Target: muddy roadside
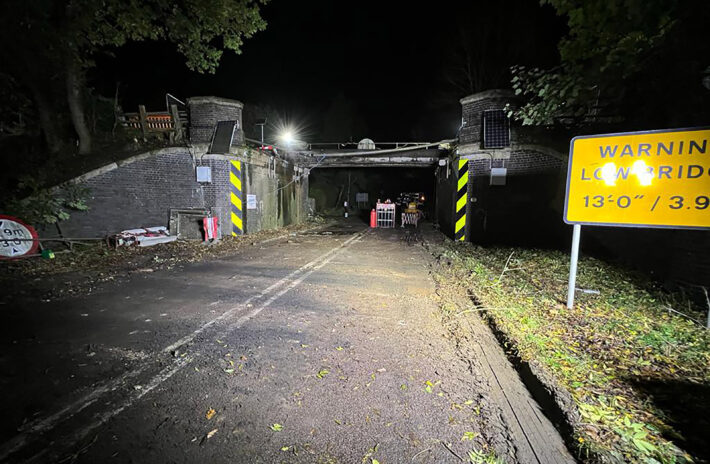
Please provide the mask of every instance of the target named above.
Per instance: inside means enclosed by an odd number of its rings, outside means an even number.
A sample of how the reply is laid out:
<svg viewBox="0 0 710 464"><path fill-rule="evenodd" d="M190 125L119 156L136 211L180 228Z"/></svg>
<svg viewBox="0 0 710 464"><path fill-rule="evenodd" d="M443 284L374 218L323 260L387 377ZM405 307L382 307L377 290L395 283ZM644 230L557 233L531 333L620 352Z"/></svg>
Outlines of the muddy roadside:
<svg viewBox="0 0 710 464"><path fill-rule="evenodd" d="M454 345L459 358L466 361L486 378L490 400L498 405L499 413L507 428L508 440L514 447L508 453L508 462L575 462L575 458L570 454L571 434L567 417L557 403L571 405L569 395L557 386L543 370L526 371L527 366L521 365L508 344L487 320L481 303L454 271L454 264L444 252L457 244L442 236L426 235L422 244L431 256L430 267L439 300L439 319L447 335Z"/></svg>
<svg viewBox="0 0 710 464"><path fill-rule="evenodd" d="M178 269L186 264L232 256L244 248L310 231L316 231L327 227L333 223L319 220L237 237L226 237L210 245L196 240L182 240L150 247L124 247L112 248L103 242L74 246L71 252L57 253L54 259L32 258L0 261L0 285L4 290L0 296L0 305L7 305L18 298L44 301L91 294L104 285L125 282L131 275L152 273L161 270Z"/></svg>
<svg viewBox="0 0 710 464"><path fill-rule="evenodd" d="M579 287L587 290L579 295L577 303L570 311L565 306L567 255L556 251L501 247L482 248L474 245L445 243L429 248L439 263L434 276L441 288L449 289L461 303L442 306L442 318L455 333L468 333L466 320L477 319L487 325L494 334L530 390L563 435L568 446L583 462L706 462L707 446L697 430L707 430L707 385L709 377L710 338L702 325L692 321L699 317L688 301L656 289L630 271L584 256L580 263ZM683 308L684 315L676 314L674 308Z"/></svg>

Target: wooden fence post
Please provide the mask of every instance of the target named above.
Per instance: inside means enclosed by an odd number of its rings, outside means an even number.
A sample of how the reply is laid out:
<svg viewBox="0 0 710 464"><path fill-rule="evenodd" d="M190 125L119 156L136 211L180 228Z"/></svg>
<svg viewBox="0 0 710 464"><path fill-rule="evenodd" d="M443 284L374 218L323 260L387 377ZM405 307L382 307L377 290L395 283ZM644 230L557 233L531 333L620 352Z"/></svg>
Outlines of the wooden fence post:
<svg viewBox="0 0 710 464"><path fill-rule="evenodd" d="M147 139L147 134L148 130L146 116L146 110L144 105L139 105L139 113L140 125L144 140Z"/></svg>

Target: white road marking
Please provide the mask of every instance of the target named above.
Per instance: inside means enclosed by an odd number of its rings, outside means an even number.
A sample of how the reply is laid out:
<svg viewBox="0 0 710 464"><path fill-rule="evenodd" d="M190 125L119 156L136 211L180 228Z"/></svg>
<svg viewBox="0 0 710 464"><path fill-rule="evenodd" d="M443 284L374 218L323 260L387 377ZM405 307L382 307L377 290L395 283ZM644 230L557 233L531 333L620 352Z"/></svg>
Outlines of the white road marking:
<svg viewBox="0 0 710 464"><path fill-rule="evenodd" d="M99 414L94 422L76 432L70 440L62 442L68 445L72 445L88 435L91 431L104 424L109 420L122 412L173 375L190 363L191 360L183 358L176 360L174 364L163 369L159 374L152 378L148 384L138 389L134 389L134 395L119 406L109 411ZM37 461L37 458L42 458L46 451L46 448L30 458L25 462L29 463Z"/></svg>
<svg viewBox="0 0 710 464"><path fill-rule="evenodd" d="M142 367L126 372L118 377L104 384L99 386L83 397L46 418L38 419L24 426L19 429L21 433L5 443L0 450L0 459L4 459L8 456L24 446L32 434L44 432L54 427L59 423L74 416L95 402L102 396L107 393L115 390L130 379L137 376L147 370L148 366L144 365Z"/></svg>
<svg viewBox="0 0 710 464"><path fill-rule="evenodd" d="M222 320L229 318L239 311L245 308L255 300L265 297L273 291L286 283L294 277L312 267L320 261L324 259L346 246L360 235L356 235L331 250L292 272L286 276L265 289L260 293L249 298L240 304L228 310L219 316L207 322L189 334L183 337L165 348L161 351L168 353L194 340L197 336L216 323Z"/></svg>
<svg viewBox="0 0 710 464"><path fill-rule="evenodd" d="M247 300L204 324L192 333L163 349L163 353L170 352L181 346L192 341L201 333L216 323L230 317L243 308L250 307L252 301L265 297L300 273L305 273L253 310L239 318L234 324L230 324L227 331L236 329L258 314L277 299L301 283L314 272L332 261L339 252L362 238L363 233L358 233L342 243L291 273ZM144 372L149 366L145 365L127 372L115 379L99 386L72 404L45 418L36 420L20 429L21 433L3 444L0 450L0 461L25 446L33 434L41 433L51 429L61 422L69 419L98 400L101 396L116 389L130 379ZM148 382L137 394L127 399L120 406L102 414L94 422L76 433L70 442L75 443L92 431L120 413L153 389L171 377L191 361L185 358L177 358L174 364L165 368ZM200 355L199 351L193 355ZM45 449L39 454L44 454Z"/></svg>

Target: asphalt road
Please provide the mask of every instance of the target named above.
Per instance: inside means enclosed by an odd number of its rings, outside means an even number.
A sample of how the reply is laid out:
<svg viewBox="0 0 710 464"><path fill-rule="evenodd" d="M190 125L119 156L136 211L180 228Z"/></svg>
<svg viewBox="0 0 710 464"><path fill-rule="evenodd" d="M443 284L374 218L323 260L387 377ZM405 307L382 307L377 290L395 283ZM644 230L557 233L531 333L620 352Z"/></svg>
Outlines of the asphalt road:
<svg viewBox="0 0 710 464"><path fill-rule="evenodd" d="M91 295L46 302L25 298L5 310L0 357L2 409L0 460L8 462L65 462L358 463L441 463L466 461L469 451L494 452L508 462L573 462L556 433L527 394L486 327L480 325L471 349L463 349L439 321L437 288L431 276L432 256L420 243L444 239L427 226L417 234L395 230L369 230L356 220L320 231L249 247L235 256L162 271L135 275L128 281L106 285Z"/></svg>

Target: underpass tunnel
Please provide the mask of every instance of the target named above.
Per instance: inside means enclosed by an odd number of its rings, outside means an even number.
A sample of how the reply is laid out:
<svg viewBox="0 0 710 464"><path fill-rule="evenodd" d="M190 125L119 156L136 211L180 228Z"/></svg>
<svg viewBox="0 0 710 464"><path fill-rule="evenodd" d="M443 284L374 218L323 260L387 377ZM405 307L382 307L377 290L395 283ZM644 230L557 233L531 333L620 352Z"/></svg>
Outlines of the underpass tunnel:
<svg viewBox="0 0 710 464"><path fill-rule="evenodd" d="M344 216L344 202L347 201L349 206L349 216L360 217L365 223L369 223L370 210L374 208L378 199L384 202L388 199L395 203L401 193L419 193L424 220L432 220L435 209L435 192L436 182L434 167L377 167L336 168L324 167L311 170L309 178L309 196L315 200L315 210L322 215ZM367 201L358 201L358 193L367 195ZM401 212L398 206L397 215Z"/></svg>

